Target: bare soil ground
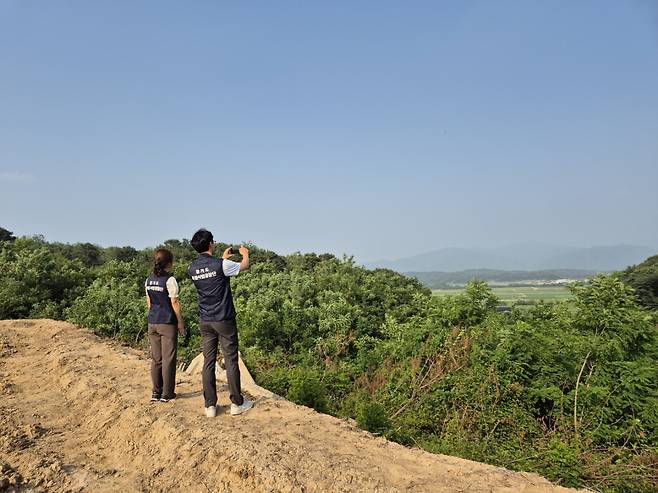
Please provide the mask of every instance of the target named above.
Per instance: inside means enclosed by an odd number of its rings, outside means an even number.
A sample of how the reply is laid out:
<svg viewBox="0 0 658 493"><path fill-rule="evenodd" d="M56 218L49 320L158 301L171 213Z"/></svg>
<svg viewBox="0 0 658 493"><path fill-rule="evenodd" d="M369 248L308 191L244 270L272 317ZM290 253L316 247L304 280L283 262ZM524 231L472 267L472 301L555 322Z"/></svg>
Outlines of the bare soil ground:
<svg viewBox="0 0 658 493"><path fill-rule="evenodd" d="M399 492L569 492L534 474L520 473L462 459L410 449L357 429L351 422L324 415L283 400L259 397L254 409L237 418L227 414L228 397L226 388L220 388L221 413L214 419L203 417L200 376L179 374L178 399L169 403L150 403L149 363L142 353L99 338L69 324L47 320L0 321L0 491L68 492L73 491L115 492L147 491L224 492Z"/></svg>

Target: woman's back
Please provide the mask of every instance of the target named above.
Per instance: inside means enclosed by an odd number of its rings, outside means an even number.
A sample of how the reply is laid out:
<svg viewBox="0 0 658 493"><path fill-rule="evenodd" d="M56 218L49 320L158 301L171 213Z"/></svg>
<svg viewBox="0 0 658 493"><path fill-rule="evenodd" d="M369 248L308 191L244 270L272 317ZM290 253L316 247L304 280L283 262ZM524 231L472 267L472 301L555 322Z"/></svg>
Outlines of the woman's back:
<svg viewBox="0 0 658 493"><path fill-rule="evenodd" d="M147 294L150 300L150 308L148 316L148 323L155 324L175 324L177 319L173 309L170 296L172 291L177 291L177 284L175 278L169 273L165 272L160 275L152 274L146 279L145 286Z"/></svg>

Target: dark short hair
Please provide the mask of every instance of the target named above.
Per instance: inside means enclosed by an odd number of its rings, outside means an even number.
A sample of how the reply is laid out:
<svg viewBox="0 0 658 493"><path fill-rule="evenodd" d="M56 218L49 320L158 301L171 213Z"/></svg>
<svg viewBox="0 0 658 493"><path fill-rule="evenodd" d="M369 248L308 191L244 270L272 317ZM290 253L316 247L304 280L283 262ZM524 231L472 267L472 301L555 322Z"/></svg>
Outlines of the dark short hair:
<svg viewBox="0 0 658 493"><path fill-rule="evenodd" d="M213 236L211 232L207 230L202 228L195 232L191 240L191 244L195 250L199 253L203 253L209 251L210 245L214 241Z"/></svg>

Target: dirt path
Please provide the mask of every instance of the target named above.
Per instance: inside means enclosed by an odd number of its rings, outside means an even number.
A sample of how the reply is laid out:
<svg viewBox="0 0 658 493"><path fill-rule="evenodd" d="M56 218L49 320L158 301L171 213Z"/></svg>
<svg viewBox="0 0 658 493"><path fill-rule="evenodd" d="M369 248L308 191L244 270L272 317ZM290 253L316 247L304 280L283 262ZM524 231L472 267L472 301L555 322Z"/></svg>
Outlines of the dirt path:
<svg viewBox="0 0 658 493"><path fill-rule="evenodd" d="M150 390L148 363L139 352L110 343L65 323L37 319L33 321L0 321L0 491L11 491L14 483L20 491L78 491L111 492L149 491L348 492L547 492L572 491L554 486L540 476L514 472L466 460L409 449L356 429L352 424L281 400L259 399L255 408L241 418L227 415L225 406L215 420L203 417L199 376L179 375L178 399L170 403L149 403ZM226 389L221 389L220 404L228 404Z"/></svg>

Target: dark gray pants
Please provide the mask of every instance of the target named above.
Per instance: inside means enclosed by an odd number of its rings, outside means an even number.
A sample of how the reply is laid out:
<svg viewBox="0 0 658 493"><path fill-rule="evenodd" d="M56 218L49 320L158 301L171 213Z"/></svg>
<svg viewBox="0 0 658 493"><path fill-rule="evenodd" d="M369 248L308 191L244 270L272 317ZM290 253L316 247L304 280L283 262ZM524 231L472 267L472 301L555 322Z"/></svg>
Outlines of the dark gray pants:
<svg viewBox="0 0 658 493"><path fill-rule="evenodd" d="M215 406L217 402L216 379L215 372L218 346L218 342L221 344L226 370L231 402L237 405L243 404L243 397L241 393L240 376L238 361L238 340L237 325L235 319L231 319L218 322L200 322L199 326L203 341L204 366L202 375L205 404L206 407Z"/></svg>
<svg viewBox="0 0 658 493"><path fill-rule="evenodd" d="M153 392L168 398L173 398L174 394L176 375L177 341L178 333L176 325L166 324L148 324L148 333L150 341L152 359L151 368L151 375L153 386Z"/></svg>

